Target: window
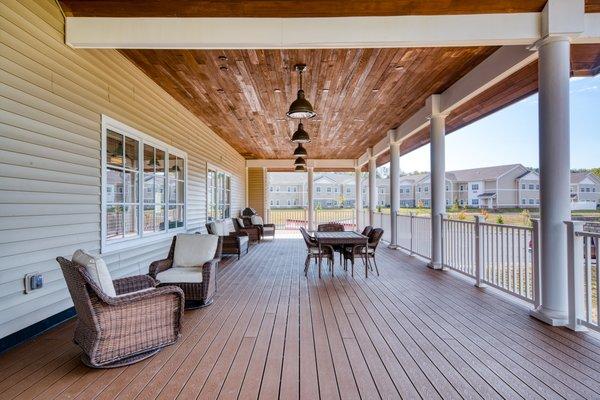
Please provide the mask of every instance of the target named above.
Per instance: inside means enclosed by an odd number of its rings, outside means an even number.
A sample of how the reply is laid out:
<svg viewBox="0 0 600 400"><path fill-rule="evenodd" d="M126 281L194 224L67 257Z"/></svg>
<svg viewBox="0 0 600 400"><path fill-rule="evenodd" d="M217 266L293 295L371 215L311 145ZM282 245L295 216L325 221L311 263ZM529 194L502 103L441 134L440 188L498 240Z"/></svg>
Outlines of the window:
<svg viewBox="0 0 600 400"><path fill-rule="evenodd" d="M271 192L273 192L273 188L271 185L269 188L270 193Z"/></svg>
<svg viewBox="0 0 600 400"><path fill-rule="evenodd" d="M290 206L291 204L291 200L288 199L287 201L287 205Z"/></svg>
<svg viewBox="0 0 600 400"><path fill-rule="evenodd" d="M429 191L429 187L427 186L424 187L424 192L428 192Z"/></svg>
<svg viewBox="0 0 600 400"><path fill-rule="evenodd" d="M585 188L582 187L580 190L581 192L585 192Z"/></svg>
<svg viewBox="0 0 600 400"><path fill-rule="evenodd" d="M464 201L462 198L460 201L460 205L464 205Z"/></svg>
<svg viewBox="0 0 600 400"><path fill-rule="evenodd" d="M346 188L346 192L347 194L351 193L351 188L349 187Z"/></svg>
<svg viewBox="0 0 600 400"><path fill-rule="evenodd" d="M536 184L536 190L539 190L540 189L540 185L538 184Z"/></svg>
<svg viewBox="0 0 600 400"><path fill-rule="evenodd" d="M331 201L327 201L326 204L328 207L331 207L332 203Z"/></svg>
<svg viewBox="0 0 600 400"><path fill-rule="evenodd" d="M529 204L532 205L534 204L534 200L533 199L529 199Z"/></svg>
<svg viewBox="0 0 600 400"><path fill-rule="evenodd" d="M135 244L142 240L158 234L166 234L171 230L185 227L184 209L185 211L186 170L185 153L169 146L145 134L102 115L102 224L101 251L127 247Z"/></svg>
<svg viewBox="0 0 600 400"><path fill-rule="evenodd" d="M596 192L596 188L592 188L592 192Z"/></svg>
<svg viewBox="0 0 600 400"><path fill-rule="evenodd" d="M534 184L529 184L528 188L530 189L528 190L533 190L534 188Z"/></svg>
<svg viewBox="0 0 600 400"><path fill-rule="evenodd" d="M536 199L536 204L539 205L540 204L540 200L538 199Z"/></svg>
<svg viewBox="0 0 600 400"><path fill-rule="evenodd" d="M588 188L590 187L586 188L586 192L590 193L588 192L590 192L590 188Z"/></svg>
<svg viewBox="0 0 600 400"><path fill-rule="evenodd" d="M449 185L446 185L445 188L446 191L449 191L450 190Z"/></svg>
<svg viewBox="0 0 600 400"><path fill-rule="evenodd" d="M404 189L402 188L399 189L400 194L403 194L404 193Z"/></svg>
<svg viewBox="0 0 600 400"><path fill-rule="evenodd" d="M379 188L379 193L382 194L384 194L384 188L382 187Z"/></svg>
<svg viewBox="0 0 600 400"><path fill-rule="evenodd" d="M275 189L277 193L278 192L280 191L280 187L278 186L277 185Z"/></svg>
<svg viewBox="0 0 600 400"><path fill-rule="evenodd" d="M526 203L526 199L522 199L522 204L525 205Z"/></svg>
<svg viewBox="0 0 600 400"><path fill-rule="evenodd" d="M288 185L287 190L288 193L291 192L291 187L289 186Z"/></svg>
<svg viewBox="0 0 600 400"><path fill-rule="evenodd" d="M521 189L524 190L526 189L526 184L522 183L524 184L521 184Z"/></svg>
<svg viewBox="0 0 600 400"><path fill-rule="evenodd" d="M321 192L321 187L318 186L316 189L316 192L319 193Z"/></svg>
<svg viewBox="0 0 600 400"><path fill-rule="evenodd" d="M464 191L464 185L460 185L459 189L460 191Z"/></svg>
<svg viewBox="0 0 600 400"><path fill-rule="evenodd" d="M472 205L479 205L479 199L472 199L471 202Z"/></svg>
<svg viewBox="0 0 600 400"><path fill-rule="evenodd" d="M272 200L270 200L270 205L273 206L274 205L274 201Z"/></svg>
<svg viewBox="0 0 600 400"><path fill-rule="evenodd" d="M474 191L479 190L479 184L472 184L471 187L472 190Z"/></svg>
<svg viewBox="0 0 600 400"><path fill-rule="evenodd" d="M276 200L276 205L279 206L280 205L280 201L278 200Z"/></svg>
<svg viewBox="0 0 600 400"><path fill-rule="evenodd" d="M294 192L297 192L298 190L297 186L296 188L295 186L293 189Z"/></svg>
<svg viewBox="0 0 600 400"><path fill-rule="evenodd" d="M294 199L294 206L297 206L298 204L298 200L296 199Z"/></svg>
<svg viewBox="0 0 600 400"><path fill-rule="evenodd" d="M332 188L331 187L327 187L326 189L327 193L331 193L332 189L331 191Z"/></svg>
<svg viewBox="0 0 600 400"><path fill-rule="evenodd" d="M231 180L228 174L209 168L208 173L208 190L207 194L208 214L208 219L209 221L226 219L231 217L230 208L231 210Z"/></svg>
<svg viewBox="0 0 600 400"><path fill-rule="evenodd" d="M421 187L418 187L417 189L420 194L421 191Z"/></svg>

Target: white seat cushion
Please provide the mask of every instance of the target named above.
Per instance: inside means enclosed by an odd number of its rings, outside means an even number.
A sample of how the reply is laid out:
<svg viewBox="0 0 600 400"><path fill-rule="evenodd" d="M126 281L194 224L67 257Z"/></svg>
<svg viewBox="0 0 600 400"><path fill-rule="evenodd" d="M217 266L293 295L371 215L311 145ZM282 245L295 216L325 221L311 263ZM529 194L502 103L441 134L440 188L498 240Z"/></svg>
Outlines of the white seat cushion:
<svg viewBox="0 0 600 400"><path fill-rule="evenodd" d="M257 215L252 215L251 218L251 223L254 225L262 225L264 224L263 221L262 217L261 217Z"/></svg>
<svg viewBox="0 0 600 400"><path fill-rule="evenodd" d="M84 267L94 282L99 286L103 293L110 297L115 297L116 293L113 282L105 262L103 261L101 257L92 255L80 249L73 254L72 261L81 265Z"/></svg>
<svg viewBox="0 0 600 400"><path fill-rule="evenodd" d="M264 226L263 229L264 232L273 232L275 231L275 227L269 226Z"/></svg>
<svg viewBox="0 0 600 400"><path fill-rule="evenodd" d="M189 267L185 268L170 268L157 274L156 279L162 283L202 283L203 276L201 267Z"/></svg>
<svg viewBox="0 0 600 400"><path fill-rule="evenodd" d="M249 241L249 237L247 236L239 236L239 240L241 245L243 245Z"/></svg>
<svg viewBox="0 0 600 400"><path fill-rule="evenodd" d="M215 235L185 234L177 234L173 264L174 268L199 267L214 258L218 243L219 236Z"/></svg>

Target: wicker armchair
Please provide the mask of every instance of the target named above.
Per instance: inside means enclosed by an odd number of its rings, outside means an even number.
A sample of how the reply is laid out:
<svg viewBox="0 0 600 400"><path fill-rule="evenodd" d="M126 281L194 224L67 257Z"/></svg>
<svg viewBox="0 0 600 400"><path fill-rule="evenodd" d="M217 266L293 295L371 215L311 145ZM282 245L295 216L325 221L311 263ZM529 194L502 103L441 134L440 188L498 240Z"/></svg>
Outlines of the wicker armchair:
<svg viewBox="0 0 600 400"><path fill-rule="evenodd" d="M307 255L305 261L305 267L304 272L306 277L309 269L311 259L314 259L316 263L320 257L326 258L328 262L329 268L332 268L334 261L334 257L332 247L328 246L325 246L320 250L316 240L310 236L304 227L300 227L300 231L307 247Z"/></svg>
<svg viewBox="0 0 600 400"><path fill-rule="evenodd" d="M250 241L258 241L260 244L261 236L261 231L259 227L255 226L244 226L242 218L232 218L233 225L236 233L244 233L249 236Z"/></svg>
<svg viewBox="0 0 600 400"><path fill-rule="evenodd" d="M251 225L254 226L258 227L260 231L261 237L264 238L268 236L274 238L275 234L276 227L275 224L265 224L263 221L262 217L261 217L257 215L252 215L250 221L251 221Z"/></svg>
<svg viewBox="0 0 600 400"><path fill-rule="evenodd" d="M355 255L360 255L364 262L366 259L366 257L372 258L376 271L377 275L379 275L378 267L375 259L376 249L382 238L384 230L380 228L375 228L371 230L369 236L368 246L356 246L352 249L346 249L344 252L344 264L346 264L347 260L350 260L353 267L355 259Z"/></svg>
<svg viewBox="0 0 600 400"><path fill-rule="evenodd" d="M222 238L222 254L233 254L238 256L239 260L242 254L246 253L247 254L249 250L249 238L246 232L228 232L224 221L214 221L206 224L206 227L209 234L221 236Z"/></svg>
<svg viewBox="0 0 600 400"><path fill-rule="evenodd" d="M173 264L176 257L177 243L178 235L173 237L172 243L167 258L162 260L155 261L150 264L149 271L149 276L155 279L159 282L159 287L166 286L176 286L182 289L185 295L185 309L191 309L203 307L212 304L214 295L216 291L216 277L218 265L221 258L223 238L219 237L216 248L212 259L202 264L195 267L178 267Z"/></svg>
<svg viewBox="0 0 600 400"><path fill-rule="evenodd" d="M156 282L151 277L144 275L128 277L112 281L117 296L108 296L82 265L59 256L57 260L62 270L77 313L77 321L73 340L83 351L81 358L83 363L94 368L111 368L129 365L147 358L158 352L161 348L174 343L180 336L183 312L184 295L181 289L171 286L156 288Z"/></svg>

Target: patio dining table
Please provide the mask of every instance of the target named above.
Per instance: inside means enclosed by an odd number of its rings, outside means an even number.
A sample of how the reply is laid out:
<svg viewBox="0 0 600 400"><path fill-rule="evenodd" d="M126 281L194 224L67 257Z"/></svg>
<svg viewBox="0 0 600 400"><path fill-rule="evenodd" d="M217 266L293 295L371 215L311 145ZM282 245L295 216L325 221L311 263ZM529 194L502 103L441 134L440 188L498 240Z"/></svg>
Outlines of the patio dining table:
<svg viewBox="0 0 600 400"><path fill-rule="evenodd" d="M313 233L319 247L318 276L321 278L322 252L323 247L329 247L333 250L334 246L352 247L354 254L354 248L358 246L368 246L368 237L354 231L341 231L337 232L315 232ZM369 264L368 255L364 257L365 264L365 277L368 277ZM354 276L354 263L352 263L352 276ZM333 264L331 270L333 276L334 271Z"/></svg>

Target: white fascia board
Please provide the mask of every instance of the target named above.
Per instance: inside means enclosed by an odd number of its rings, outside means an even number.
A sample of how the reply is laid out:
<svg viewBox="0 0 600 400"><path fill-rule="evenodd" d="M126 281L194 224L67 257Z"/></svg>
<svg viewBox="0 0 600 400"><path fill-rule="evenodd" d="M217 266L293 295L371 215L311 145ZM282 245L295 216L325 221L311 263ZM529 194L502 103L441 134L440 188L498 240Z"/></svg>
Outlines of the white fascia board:
<svg viewBox="0 0 600 400"><path fill-rule="evenodd" d="M441 112L447 114L509 76L532 62L538 58L538 52L532 51L526 46L503 46L474 68L445 91L441 94L440 104Z"/></svg>
<svg viewBox="0 0 600 400"><path fill-rule="evenodd" d="M584 15L584 31L579 35L571 38L572 43L577 44L594 44L600 43L600 13L589 13Z"/></svg>
<svg viewBox="0 0 600 400"><path fill-rule="evenodd" d="M396 129L396 139L400 141L405 139L417 132L421 130L429 125L429 119L431 116L431 108L424 106Z"/></svg>
<svg viewBox="0 0 600 400"><path fill-rule="evenodd" d="M316 168L347 169L353 169L356 165L356 160L352 159L307 159L307 166ZM251 160L246 160L246 168L263 168L286 169L290 169L294 168L294 159L255 159Z"/></svg>
<svg viewBox="0 0 600 400"><path fill-rule="evenodd" d="M75 48L197 49L270 49L315 48L429 47L450 46L494 46L512 44L531 44L540 38L541 13L510 13L498 14L368 17L302 18L123 18L101 17L66 17L66 43Z"/></svg>

